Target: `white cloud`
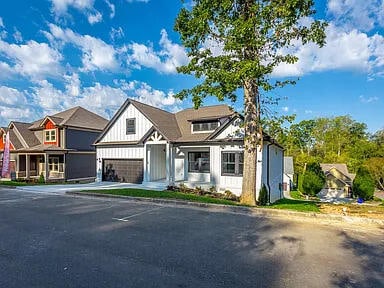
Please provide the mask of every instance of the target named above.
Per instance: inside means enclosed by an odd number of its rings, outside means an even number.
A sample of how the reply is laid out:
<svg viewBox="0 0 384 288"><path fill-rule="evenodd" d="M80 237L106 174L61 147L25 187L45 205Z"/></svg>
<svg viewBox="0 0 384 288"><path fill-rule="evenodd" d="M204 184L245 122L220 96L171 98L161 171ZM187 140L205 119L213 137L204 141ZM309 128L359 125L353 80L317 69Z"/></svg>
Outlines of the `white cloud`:
<svg viewBox="0 0 384 288"><path fill-rule="evenodd" d="M182 103L174 97L174 92L171 90L166 93L160 90L156 90L144 82L134 81L128 82L128 90L131 94L133 93L136 99L141 102L160 108L164 108L168 106L173 106Z"/></svg>
<svg viewBox="0 0 384 288"><path fill-rule="evenodd" d="M65 86L67 93L70 96L76 97L80 95L81 84L79 76L79 74L75 73L71 74L73 75L65 75L64 78L66 79L67 83Z"/></svg>
<svg viewBox="0 0 384 288"><path fill-rule="evenodd" d="M23 105L27 103L26 97L23 93L13 88L12 88L5 86L0 86L0 102L2 106L21 105Z"/></svg>
<svg viewBox="0 0 384 288"><path fill-rule="evenodd" d="M176 44L169 40L167 32L163 29L161 32L161 38L159 42L161 50L155 51L152 45L148 45L133 43L128 47L131 53L128 57L128 64L133 67L138 68L143 67L155 69L158 72L167 74L176 73L176 67L186 64L188 62L188 58L184 49L181 45Z"/></svg>
<svg viewBox="0 0 384 288"><path fill-rule="evenodd" d="M92 25L101 21L102 21L102 14L94 8L94 0L50 0L52 3L52 11L55 15L57 21L64 17L70 17L68 12L69 8L75 9L84 14L87 18L89 23Z"/></svg>
<svg viewBox="0 0 384 288"><path fill-rule="evenodd" d="M296 76L300 76L308 73L331 70L353 70L370 74L374 73L376 74L380 73L380 68L384 67L384 37L377 34L370 36L365 33L355 30L347 31L340 27L335 26L333 22L326 28L327 40L327 44L322 49L312 43L305 45L297 44L293 49L284 51L283 53L290 52L299 58L298 62L294 64L283 64L276 68L273 75L277 77Z"/></svg>
<svg viewBox="0 0 384 288"><path fill-rule="evenodd" d="M102 21L102 15L101 13L97 11L97 12L93 14L89 14L88 17L88 22L92 25L96 23L98 23Z"/></svg>
<svg viewBox="0 0 384 288"><path fill-rule="evenodd" d="M122 27L114 28L112 26L110 34L110 38L114 41L117 39L120 39L124 37L124 31Z"/></svg>
<svg viewBox="0 0 384 288"><path fill-rule="evenodd" d="M63 29L54 24L50 24L50 33L46 32L45 34L51 42L55 39L60 40L64 43L70 43L81 49L83 53L82 58L83 67L82 68L83 71L89 71L100 70L104 71L109 70L116 70L119 66L116 58L117 52L113 46L109 45L102 40L88 35L80 35L76 33L69 29Z"/></svg>
<svg viewBox="0 0 384 288"><path fill-rule="evenodd" d="M362 96L359 96L360 102L365 103L370 103L375 102L379 100L379 98L375 96L367 97L364 96L364 95L360 95Z"/></svg>
<svg viewBox="0 0 384 288"><path fill-rule="evenodd" d="M21 32L16 29L18 28L14 28L14 32L13 36L16 42L19 43L23 41L23 38Z"/></svg>
<svg viewBox="0 0 384 288"><path fill-rule="evenodd" d="M5 86L0 86L0 126L7 126L10 120L21 121L28 121L29 117L34 117L33 113L34 109L33 107L29 107L29 102L26 95L25 91L19 91L13 88Z"/></svg>
<svg viewBox="0 0 384 288"><path fill-rule="evenodd" d="M382 0L329 0L327 6L329 16L335 17L334 21L340 26L350 29L358 29L364 31L368 31L372 30L376 26L382 26L384 23L383 19L384 14L383 7L384 9L384 4Z"/></svg>
<svg viewBox="0 0 384 288"><path fill-rule="evenodd" d="M286 107L282 107L282 111L284 112L288 112L289 111L289 107L285 106Z"/></svg>
<svg viewBox="0 0 384 288"><path fill-rule="evenodd" d="M68 8L72 7L78 10L83 10L92 9L94 4L94 0L51 0L52 4L52 8L55 13L61 15L67 12Z"/></svg>
<svg viewBox="0 0 384 288"><path fill-rule="evenodd" d="M2 54L13 63L12 69L17 73L28 76L34 79L49 75L56 75L61 71L60 62L62 59L62 55L56 50L52 48L46 43L39 43L35 41L29 41L25 44L21 45L14 44L10 44L4 41L0 40L0 54Z"/></svg>
<svg viewBox="0 0 384 288"><path fill-rule="evenodd" d="M0 16L0 28L5 28L5 26L2 18Z"/></svg>
<svg viewBox="0 0 384 288"><path fill-rule="evenodd" d="M115 5L109 1L107 0L105 0L106 5L107 4L111 11L110 13L110 17L111 19L114 18L115 14Z"/></svg>

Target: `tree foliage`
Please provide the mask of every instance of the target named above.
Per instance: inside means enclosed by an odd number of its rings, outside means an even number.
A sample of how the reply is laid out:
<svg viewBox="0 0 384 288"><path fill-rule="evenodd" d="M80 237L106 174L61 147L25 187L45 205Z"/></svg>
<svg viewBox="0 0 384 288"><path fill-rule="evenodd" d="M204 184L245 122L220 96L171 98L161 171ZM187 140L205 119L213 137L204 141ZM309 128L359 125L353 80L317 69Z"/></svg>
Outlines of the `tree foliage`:
<svg viewBox="0 0 384 288"><path fill-rule="evenodd" d="M302 189L303 189L302 193L307 195L314 196L319 193L324 186L325 182L325 177L323 172L320 167L319 163L314 162L308 164L304 173L302 183Z"/></svg>
<svg viewBox="0 0 384 288"><path fill-rule="evenodd" d="M373 178L375 182L378 189L384 190L384 158L382 157L374 157L369 159L368 159L365 164L366 167L370 174Z"/></svg>
<svg viewBox="0 0 384 288"><path fill-rule="evenodd" d="M354 195L365 200L369 200L373 198L373 196L375 188L375 184L373 179L368 170L364 167L360 167L357 173L353 183L353 191Z"/></svg>
<svg viewBox="0 0 384 288"><path fill-rule="evenodd" d="M216 96L219 101L229 100L236 101L238 89L244 89L244 127L245 135L244 144L245 148L244 159L243 184L241 202L253 205L256 204L256 169L257 157L256 148L262 138L262 129L260 125L261 105L265 96L265 92L294 82L290 80L278 81L272 80L270 76L276 67L283 63L295 63L299 58L287 52L297 41L303 43L313 42L322 47L325 43L325 23L321 21L314 21L310 23L301 20L314 14L313 5L313 0L196 0L190 9L182 8L176 20L175 30L180 33L182 43L186 48L190 60L188 64L178 68L178 73L191 74L202 81L192 88L183 90L175 96L181 99L192 97L195 108L201 106L204 99L209 96Z"/></svg>

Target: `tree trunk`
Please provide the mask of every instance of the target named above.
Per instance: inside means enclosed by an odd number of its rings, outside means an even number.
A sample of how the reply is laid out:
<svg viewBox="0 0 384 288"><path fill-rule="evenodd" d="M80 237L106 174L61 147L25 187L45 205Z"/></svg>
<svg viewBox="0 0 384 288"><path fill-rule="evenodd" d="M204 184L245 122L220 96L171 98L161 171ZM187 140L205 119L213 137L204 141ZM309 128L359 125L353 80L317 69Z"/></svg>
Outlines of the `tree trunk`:
<svg viewBox="0 0 384 288"><path fill-rule="evenodd" d="M244 162L243 175L242 192L240 200L242 204L252 205L256 205L256 189L257 155L257 146L260 141L259 125L260 119L260 105L258 89L255 80L248 80L244 86L244 101L245 105L244 126L245 133L244 142Z"/></svg>

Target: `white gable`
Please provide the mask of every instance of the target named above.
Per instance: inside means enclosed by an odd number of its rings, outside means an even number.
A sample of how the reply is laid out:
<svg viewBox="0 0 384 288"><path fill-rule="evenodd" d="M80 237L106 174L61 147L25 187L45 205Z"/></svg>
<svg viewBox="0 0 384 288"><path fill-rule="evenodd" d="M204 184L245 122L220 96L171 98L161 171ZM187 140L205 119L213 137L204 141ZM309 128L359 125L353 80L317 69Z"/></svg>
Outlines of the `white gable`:
<svg viewBox="0 0 384 288"><path fill-rule="evenodd" d="M99 142L101 143L106 142L134 141L140 140L148 131L153 125L133 104L129 104L127 108L121 114L109 130ZM126 134L126 119L130 118L135 118L136 126L136 134Z"/></svg>
<svg viewBox="0 0 384 288"><path fill-rule="evenodd" d="M214 138L217 139L238 138L243 138L244 136L244 129L240 127L241 123L241 119L237 118L239 119L236 119L227 127L218 135Z"/></svg>

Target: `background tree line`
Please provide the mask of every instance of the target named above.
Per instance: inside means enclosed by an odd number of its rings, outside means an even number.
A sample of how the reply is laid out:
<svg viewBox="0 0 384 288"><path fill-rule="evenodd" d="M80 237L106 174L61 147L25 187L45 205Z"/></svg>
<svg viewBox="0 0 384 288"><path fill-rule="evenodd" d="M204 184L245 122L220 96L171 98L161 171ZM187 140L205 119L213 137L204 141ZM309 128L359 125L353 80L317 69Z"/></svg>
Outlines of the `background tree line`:
<svg viewBox="0 0 384 288"><path fill-rule="evenodd" d="M346 163L350 172L355 174L361 168L366 168L374 180L378 189L384 190L384 129L380 130L373 134L368 133L366 124L354 120L349 115L333 117L324 117L302 121L295 123L296 114L291 116L273 117L263 120L264 131L275 139L285 147L285 155L294 157L295 172L301 174L306 163Z"/></svg>

